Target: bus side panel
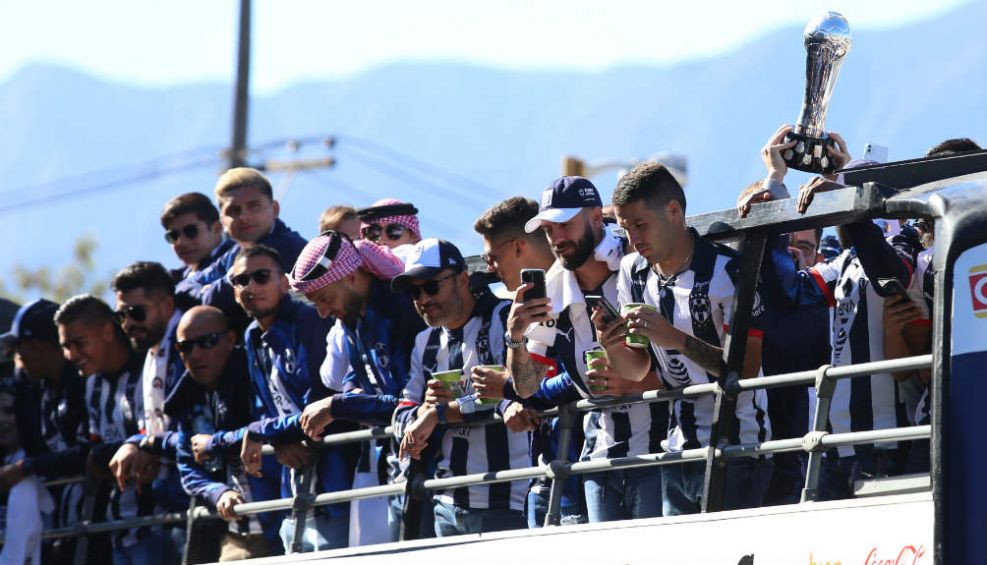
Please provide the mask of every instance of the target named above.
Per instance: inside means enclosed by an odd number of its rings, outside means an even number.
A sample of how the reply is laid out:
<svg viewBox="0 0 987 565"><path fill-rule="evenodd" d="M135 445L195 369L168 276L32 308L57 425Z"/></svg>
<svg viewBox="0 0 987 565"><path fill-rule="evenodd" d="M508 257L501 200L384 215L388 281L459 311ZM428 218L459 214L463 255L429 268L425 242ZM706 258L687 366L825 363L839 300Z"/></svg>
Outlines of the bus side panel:
<svg viewBox="0 0 987 565"><path fill-rule="evenodd" d="M944 450L944 487L946 514L944 555L946 563L987 563L987 436L987 243L965 251L954 264L953 279L951 366L948 412L943 416L948 447Z"/></svg>

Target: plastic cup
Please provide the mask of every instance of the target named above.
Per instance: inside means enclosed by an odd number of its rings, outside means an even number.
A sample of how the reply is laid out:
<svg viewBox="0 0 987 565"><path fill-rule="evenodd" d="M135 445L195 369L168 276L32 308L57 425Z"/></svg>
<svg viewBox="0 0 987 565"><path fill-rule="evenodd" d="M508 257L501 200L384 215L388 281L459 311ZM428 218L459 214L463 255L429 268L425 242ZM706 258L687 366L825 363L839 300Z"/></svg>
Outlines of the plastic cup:
<svg viewBox="0 0 987 565"><path fill-rule="evenodd" d="M502 400L499 398L479 398L479 403L487 405L494 405L498 404ZM499 371L506 371L506 367L502 365L480 365L479 368L492 370Z"/></svg>
<svg viewBox="0 0 987 565"><path fill-rule="evenodd" d="M463 373L461 369L437 372L432 373L432 378L442 382L444 390L450 391L454 398L458 398L464 396L462 381Z"/></svg>
<svg viewBox="0 0 987 565"><path fill-rule="evenodd" d="M643 349L649 347L650 341L648 337L640 334L634 334L628 333L625 337L625 345L632 348ZM623 305L621 309L621 315L625 316L631 311L638 308L654 312L657 309L652 305L641 303L629 303Z"/></svg>
<svg viewBox="0 0 987 565"><path fill-rule="evenodd" d="M603 349L588 350L584 353L587 369L589 369L591 361L597 359L607 359L606 353ZM594 379L589 382L590 391L594 393L602 393L607 391L606 379Z"/></svg>

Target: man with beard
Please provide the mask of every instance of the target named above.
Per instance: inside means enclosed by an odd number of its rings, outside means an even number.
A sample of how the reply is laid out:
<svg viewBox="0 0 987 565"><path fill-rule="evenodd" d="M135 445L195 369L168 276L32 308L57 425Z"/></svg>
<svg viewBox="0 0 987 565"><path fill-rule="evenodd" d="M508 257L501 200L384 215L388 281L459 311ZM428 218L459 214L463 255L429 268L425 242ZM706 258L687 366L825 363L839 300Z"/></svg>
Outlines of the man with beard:
<svg viewBox="0 0 987 565"><path fill-rule="evenodd" d="M429 327L417 336L412 354L410 377L395 415L396 435L402 437L401 454L419 458L438 426L436 479L526 467L528 437L526 432L512 432L502 423L492 423L482 427L454 425L490 415L495 406L481 403L472 386L472 376L493 372L489 365L501 365L504 360L503 337L509 302L497 299L489 290L476 298L471 291L465 263L459 250L447 241L431 238L418 243L409 255L404 272L392 280L392 289L409 293L419 313ZM522 514L526 489L522 482L514 482L438 491L434 496L435 528L438 537L524 528L526 524ZM435 372L459 370L462 395L456 394L442 381L431 377Z"/></svg>
<svg viewBox="0 0 987 565"><path fill-rule="evenodd" d="M536 393L552 359L557 359L561 369L568 373L584 398L594 398L589 381L600 379L622 386L623 381L605 364L591 368L585 363L585 351L600 348L590 310L584 299L585 295L602 295L612 304L617 304L617 275L624 252L624 244L603 221L601 200L595 186L585 178L569 176L557 179L543 191L539 213L524 225L527 232L542 230L550 243L557 260L546 275L546 298L524 301L524 294L532 285L526 284L518 288L507 326L508 365L515 389L521 397L530 397ZM621 406L588 412L584 419L584 460L621 457L660 452L668 420L667 406L664 402ZM583 478L589 522L660 516L661 473L656 466L591 474ZM653 372L644 384L632 384L608 391L617 396L659 386Z"/></svg>
<svg viewBox="0 0 987 565"><path fill-rule="evenodd" d="M241 249L231 268L230 277L237 301L252 320L245 333L244 342L256 402L262 409L261 419L239 433L245 434L241 455L246 472L257 477L263 476L261 450L263 441L274 445L277 460L285 466L281 473L281 488L283 496L296 496L299 492L322 493L348 489L352 481L354 456L350 446L327 447L312 451L302 443L305 437L296 422L307 403L326 397L327 391L318 378L318 371L325 354L325 338L334 320L321 318L313 307L293 300L288 294L288 282L281 267L281 258L277 251L263 244ZM285 549L309 551L347 547L349 520L349 504L334 504L313 509L303 516L294 515L285 519L280 529ZM307 521L304 539L294 540L295 522L300 519ZM341 422L329 431L350 431L352 427Z"/></svg>
<svg viewBox="0 0 987 565"><path fill-rule="evenodd" d="M293 290L303 293L313 303L322 317L335 316L345 344L344 350L330 357L331 366L322 375L332 377L325 384L331 389L343 391L306 406L300 422L308 437L321 438L327 424L336 420L346 420L372 426L389 425L408 378L408 369L415 336L425 327L406 294L393 293L389 281L403 270L402 263L390 251L367 240L352 241L342 233L329 231L309 242L292 271L290 281ZM397 540L402 514L403 496L390 498L388 507L368 506L364 501L353 506L360 514L360 532L354 532L355 541L362 543ZM376 483L395 480L400 474L395 441L382 441L364 444L357 468L358 473L374 473ZM386 520L389 527L383 540L366 529L380 530L379 524L363 520L367 512Z"/></svg>
<svg viewBox="0 0 987 565"><path fill-rule="evenodd" d="M130 437L113 457L111 464L118 481L125 482L139 458L154 462L161 470L152 487L158 504L169 511L177 512L187 508L189 499L181 485L174 463L174 454L168 452L165 440L166 434L177 430L164 411L165 400L185 370L174 344L176 328L182 313L175 306L175 285L168 271L159 263L142 261L131 264L116 274L111 284L116 297L117 309L115 313L135 352L145 352L141 384L143 412L141 433ZM165 526L166 531L172 536L176 547L184 547L186 538L184 524Z"/></svg>

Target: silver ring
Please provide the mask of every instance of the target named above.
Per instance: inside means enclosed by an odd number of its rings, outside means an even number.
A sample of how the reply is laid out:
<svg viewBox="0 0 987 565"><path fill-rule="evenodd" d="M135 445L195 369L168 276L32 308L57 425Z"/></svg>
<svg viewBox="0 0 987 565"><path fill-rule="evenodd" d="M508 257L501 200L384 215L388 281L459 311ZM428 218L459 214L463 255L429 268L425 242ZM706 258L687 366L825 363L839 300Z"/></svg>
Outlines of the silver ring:
<svg viewBox="0 0 987 565"><path fill-rule="evenodd" d="M648 326L646 321L642 320L642 328L647 329Z"/></svg>

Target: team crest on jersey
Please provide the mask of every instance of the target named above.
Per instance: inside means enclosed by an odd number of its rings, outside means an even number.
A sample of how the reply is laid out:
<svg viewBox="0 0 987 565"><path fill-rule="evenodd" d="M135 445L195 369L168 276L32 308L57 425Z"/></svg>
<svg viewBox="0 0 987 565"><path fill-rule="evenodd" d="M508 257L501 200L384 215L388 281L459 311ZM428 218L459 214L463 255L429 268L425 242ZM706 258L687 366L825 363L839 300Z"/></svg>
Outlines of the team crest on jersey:
<svg viewBox="0 0 987 565"><path fill-rule="evenodd" d="M294 373L297 365L296 360L294 353L291 349L285 349L282 359L282 364L286 373Z"/></svg>
<svg viewBox="0 0 987 565"><path fill-rule="evenodd" d="M703 326L710 322L711 314L711 306L708 293L709 281L697 281L694 285L689 297L689 308L693 323L696 327Z"/></svg>
<svg viewBox="0 0 987 565"><path fill-rule="evenodd" d="M385 344L378 342L373 347L378 366L382 369L387 369L389 365L389 356L387 352L387 348Z"/></svg>

